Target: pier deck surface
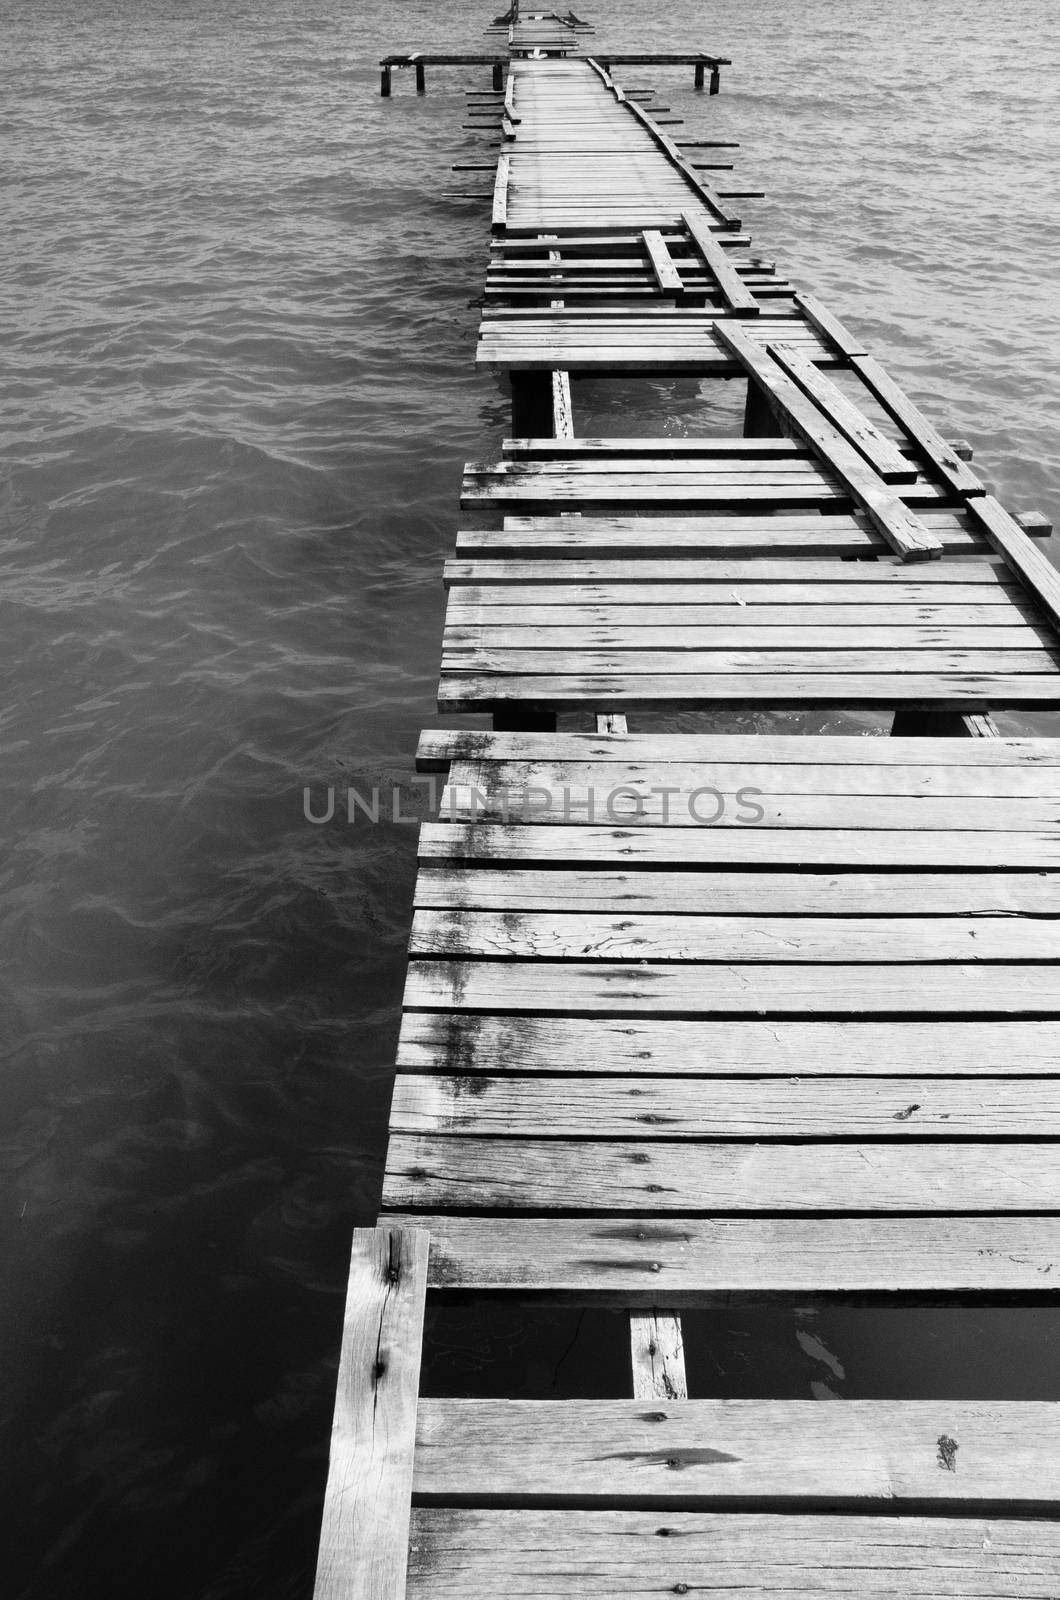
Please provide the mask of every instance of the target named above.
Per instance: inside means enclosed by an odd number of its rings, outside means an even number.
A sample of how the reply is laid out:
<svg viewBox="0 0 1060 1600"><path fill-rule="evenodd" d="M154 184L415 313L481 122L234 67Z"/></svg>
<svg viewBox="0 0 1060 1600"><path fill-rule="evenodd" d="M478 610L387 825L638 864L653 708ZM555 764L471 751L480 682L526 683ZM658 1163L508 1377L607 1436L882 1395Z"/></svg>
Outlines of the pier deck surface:
<svg viewBox="0 0 1060 1600"><path fill-rule="evenodd" d="M680 150L595 62L564 57L577 19L499 18L511 36L478 362L512 381L513 429L500 461L469 463L449 585L439 708L493 714L494 728L425 731L417 761L444 786L439 814L423 825L379 1228L355 1235L317 1586L318 1600L582 1600L671 1594L1053 1600L1060 1568L1060 1408L1049 1399L783 1400L690 1397L684 1347L688 1310L766 1302L880 1306L1054 1304L1060 1280L1060 740L998 737L992 707L1060 708L1060 578L1021 527L849 329L777 273ZM628 1388L609 1397L556 1400L419 1394L426 1297L454 1306L604 1307L626 1313ZM579 433L571 377L680 372L746 385L745 431L737 437L595 438ZM658 711L734 708L869 707L894 714L897 737L654 732Z"/></svg>

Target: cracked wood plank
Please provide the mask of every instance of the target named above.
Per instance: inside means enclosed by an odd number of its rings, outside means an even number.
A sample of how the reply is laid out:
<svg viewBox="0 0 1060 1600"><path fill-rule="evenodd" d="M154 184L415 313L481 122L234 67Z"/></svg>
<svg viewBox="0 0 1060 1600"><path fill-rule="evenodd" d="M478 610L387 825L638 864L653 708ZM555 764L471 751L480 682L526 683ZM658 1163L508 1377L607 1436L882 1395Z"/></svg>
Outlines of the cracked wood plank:
<svg viewBox="0 0 1060 1600"><path fill-rule="evenodd" d="M671 1594L746 1600L820 1600L918 1600L1055 1600L1060 1562L1060 1525L1054 1522L991 1518L887 1517L715 1512L557 1511L421 1507L414 1511L410 1571L411 1600L479 1600L492 1595L518 1600L640 1600Z"/></svg>
<svg viewBox="0 0 1060 1600"><path fill-rule="evenodd" d="M428 1264L428 1234L414 1227L408 1230L385 1226L354 1231L314 1600L403 1600L405 1585L424 1306Z"/></svg>
<svg viewBox="0 0 1060 1600"><path fill-rule="evenodd" d="M779 1212L1055 1213L1060 1203L1060 1148L1053 1142L763 1143L548 1139L544 1140L394 1134L389 1142L383 1204L392 1209L447 1209L664 1213Z"/></svg>

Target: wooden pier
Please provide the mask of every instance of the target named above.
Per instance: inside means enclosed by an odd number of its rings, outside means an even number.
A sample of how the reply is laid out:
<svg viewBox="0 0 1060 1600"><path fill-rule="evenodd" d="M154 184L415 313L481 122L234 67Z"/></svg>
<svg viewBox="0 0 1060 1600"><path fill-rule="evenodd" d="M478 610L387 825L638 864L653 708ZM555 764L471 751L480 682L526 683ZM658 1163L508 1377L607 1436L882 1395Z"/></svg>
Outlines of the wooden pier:
<svg viewBox="0 0 1060 1600"><path fill-rule="evenodd" d="M724 196L606 68L643 57L588 56L580 18L518 14L498 20L508 46L478 362L511 382L514 429L499 461L469 463L448 592L439 709L492 716L493 728L424 732L417 762L445 783L439 815L423 825L380 1221L355 1235L316 1591L319 1600L614 1600L660 1594L1053 1600L1060 1590L1060 1405L1044 1401L704 1399L688 1392L682 1319L689 1309L773 1301L896 1306L1054 1304L1060 1277L1060 740L999 737L996 708L1060 709L1060 577L1032 540L1044 519L1015 520L852 330L760 256ZM443 1398L419 1391L427 1297L451 1304L619 1308L628 1318L628 1387L607 1399ZM680 372L744 386L744 429L736 436L589 438L578 429L577 379ZM890 737L715 733L718 711L870 707L894 727ZM660 732L663 710L699 731Z"/></svg>

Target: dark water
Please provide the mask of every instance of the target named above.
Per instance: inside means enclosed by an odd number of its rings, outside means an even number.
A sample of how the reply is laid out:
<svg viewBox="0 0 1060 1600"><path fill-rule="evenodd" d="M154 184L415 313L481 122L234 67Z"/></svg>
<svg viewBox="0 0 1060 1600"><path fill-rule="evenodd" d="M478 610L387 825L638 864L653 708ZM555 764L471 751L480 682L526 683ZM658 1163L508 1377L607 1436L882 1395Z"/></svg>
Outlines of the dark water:
<svg viewBox="0 0 1060 1600"><path fill-rule="evenodd" d="M413 866L414 829L308 825L301 788L407 779L419 727L431 721L443 605L439 566L454 537L461 461L489 451L504 432L505 394L471 366L486 233L485 205L447 199L452 161L472 154L458 75L434 74L424 101L399 76L393 102L379 102L375 58L387 48L477 47L488 6L241 4L8 1L0 81L3 359L0 512L3 631L0 1073L3 1287L0 1309L0 1420L7 1471L0 1594L21 1600L216 1600L309 1594L350 1228L375 1216ZM1053 9L1040 0L994 9L957 3L713 5L709 28L690 0L660 10L622 0L596 11L604 35L633 48L686 38L735 57L720 99L667 93L699 135L744 140L739 178L764 181L772 199L744 213L781 262L862 328L943 426L973 441L990 480L1014 508L1060 512L1057 125ZM1056 1346L1050 1313L873 1317L812 1310L706 1318L693 1379L700 1393L1052 1393ZM500 1326L477 1346L440 1313L429 1374L438 1389L490 1384L493 1365L536 1394L611 1383L611 1367L585 1355L607 1324ZM704 405L691 385L655 393L672 426L694 427ZM584 415L635 414L638 395L583 394Z"/></svg>

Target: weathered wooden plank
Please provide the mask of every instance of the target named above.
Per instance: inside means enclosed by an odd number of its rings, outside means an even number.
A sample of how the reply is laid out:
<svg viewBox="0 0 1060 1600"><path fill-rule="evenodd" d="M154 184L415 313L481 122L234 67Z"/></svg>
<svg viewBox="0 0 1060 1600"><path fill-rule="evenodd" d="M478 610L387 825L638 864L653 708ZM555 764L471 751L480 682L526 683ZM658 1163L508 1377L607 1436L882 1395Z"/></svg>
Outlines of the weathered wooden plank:
<svg viewBox="0 0 1060 1600"><path fill-rule="evenodd" d="M985 493L985 488L975 472L968 466L874 358L864 351L851 354L851 364L874 397L910 438L928 457L935 468L954 491L960 494L977 496Z"/></svg>
<svg viewBox="0 0 1060 1600"><path fill-rule="evenodd" d="M503 232L507 226L511 157L506 153L502 153L498 160L493 200L491 228L494 233Z"/></svg>
<svg viewBox="0 0 1060 1600"><path fill-rule="evenodd" d="M359 1600L402 1600L405 1588L423 1317L428 1265L428 1236L424 1231L383 1226L373 1230L356 1230L354 1235L315 1588L315 1600L343 1600L355 1594Z"/></svg>
<svg viewBox="0 0 1060 1600"><path fill-rule="evenodd" d="M749 914L757 917L786 914L965 916L1000 913L1055 916L1060 905L1060 876L1053 873L996 873L978 871L937 873L889 871L873 873L805 869L796 871L630 871L598 868L533 870L481 869L466 866L434 868L420 867L415 888L415 905L421 907L563 912L608 910L626 915L639 912Z"/></svg>
<svg viewBox="0 0 1060 1600"><path fill-rule="evenodd" d="M539 620L541 636L561 643L578 629L623 641L664 629L671 638L675 630L734 631L800 630L849 629L864 621L865 631L892 628L954 632L964 629L1005 633L1028 624L1041 638L1044 631L1034 620L1033 610L997 605L936 605L923 602L900 604L786 606L749 603L724 605L584 604L522 605L518 592L502 591L496 595L497 604L467 599L458 588L450 595L446 627L453 635L504 628L531 628Z"/></svg>
<svg viewBox="0 0 1060 1600"><path fill-rule="evenodd" d="M495 1138L645 1139L760 1138L866 1138L879 1139L990 1137L1060 1137L1060 1084L1033 1078L837 1077L688 1079L579 1076L525 1078L477 1073L463 1076L399 1075L395 1084L390 1123L391 1133L472 1135Z"/></svg>
<svg viewBox="0 0 1060 1600"><path fill-rule="evenodd" d="M974 525L980 527L988 541L1004 559L1010 569L1034 596L1036 602L1047 614L1054 625L1060 626L1060 573L993 497L984 493L969 502L969 507Z"/></svg>
<svg viewBox="0 0 1060 1600"><path fill-rule="evenodd" d="M478 1292L502 1291L607 1298L610 1303L641 1306L664 1302L682 1308L727 1304L731 1297L762 1300L795 1295L881 1298L894 1303L900 1296L931 1303L973 1298L1052 1295L1060 1268L1060 1219L1028 1216L718 1217L592 1218L594 1217L431 1216L431 1287ZM400 1213L393 1218L400 1226L416 1225L421 1219Z"/></svg>
<svg viewBox="0 0 1060 1600"><path fill-rule="evenodd" d="M536 1499L649 1505L653 1503L870 1503L893 1509L895 1502L1000 1506L1045 1510L1060 1497L1060 1407L1047 1402L845 1401L692 1400L646 1408L642 1400L538 1401L425 1399L420 1406L414 1490L424 1499L451 1498L501 1504Z"/></svg>
<svg viewBox="0 0 1060 1600"><path fill-rule="evenodd" d="M721 674L650 674L642 676L627 672L546 676L453 674L442 679L437 703L441 713L476 712L509 702L546 704L554 708L593 705L666 702L739 705L767 704L779 709L813 706L894 706L904 702L945 706L958 711L978 711L984 708L1060 708L1060 674L951 672L896 674L885 670L867 674L769 672Z"/></svg>
<svg viewBox="0 0 1060 1600"><path fill-rule="evenodd" d="M692 912L623 913L445 909L420 908L413 916L409 953L416 956L479 957L483 959L641 961L839 962L1060 961L1060 919L1008 915L957 917L703 915Z"/></svg>
<svg viewBox="0 0 1060 1600"><path fill-rule="evenodd" d="M703 603L719 596L708 591L711 585L728 585L731 602L770 599L781 584L792 584L792 590L775 596L785 604L813 598L813 585L828 586L817 598L825 600L842 599L835 589L891 588L880 597L892 603L899 596L930 599L934 603L985 603L988 595L969 592L977 588L1018 594L1018 579L1004 568L977 557L947 564L921 563L912 568L887 560L844 562L833 559L766 558L698 561L687 559L609 560L595 557L583 561L509 560L447 560L444 571L447 584L532 586L529 596L519 595L524 604L549 600L538 592L547 583L597 586L605 592L593 598L606 599L608 586L634 584L646 591L646 598L673 602L675 596L652 592L653 587L670 582L692 597L685 603ZM732 595L732 584L749 585L745 594Z"/></svg>
<svg viewBox="0 0 1060 1600"><path fill-rule="evenodd" d="M441 669L446 674L560 677L568 683L579 674L592 681L611 674L641 678L656 674L670 678L749 674L840 675L851 679L863 675L886 675L899 680L910 674L937 676L959 674L971 677L1008 674L1050 674L1060 661L1055 650L1003 648L957 649L945 643L915 650L896 638L889 649L856 649L826 643L811 649L784 649L773 643L744 650L679 648L667 650L642 649L632 655L621 650L593 649L572 639L560 655L537 649L489 646L482 642L443 651ZM890 685L892 695L905 697L900 680Z"/></svg>
<svg viewBox="0 0 1060 1600"><path fill-rule="evenodd" d="M643 232L643 240L655 281L660 291L667 294L683 292L684 286L680 272L669 251L661 233L653 228Z"/></svg>
<svg viewBox="0 0 1060 1600"><path fill-rule="evenodd" d="M615 962L532 962L413 960L409 965L404 1002L407 1008L538 1012L583 1015L831 1015L870 1016L1060 1015L1060 968L1042 963L992 964L988 970L976 963L857 965L788 965L740 962L670 966L652 961L633 966Z"/></svg>
<svg viewBox="0 0 1060 1600"><path fill-rule="evenodd" d="M865 342L851 332L813 295L800 292L794 296L797 308L816 331L844 357L851 360L868 354Z"/></svg>
<svg viewBox="0 0 1060 1600"><path fill-rule="evenodd" d="M753 294L741 280L729 258L705 222L705 218L692 211L686 211L681 215L689 234L718 286L725 304L734 314L743 317L760 315L761 308Z"/></svg>
<svg viewBox="0 0 1060 1600"><path fill-rule="evenodd" d="M903 483L916 481L917 466L903 455L896 444L881 433L817 366L795 347L778 342L770 345L770 353L799 388L815 402L831 422L864 457L884 482Z"/></svg>
<svg viewBox="0 0 1060 1600"><path fill-rule="evenodd" d="M672 1212L775 1212L1056 1213L1060 1206L1060 1148L1055 1141L888 1143L813 1142L785 1143L496 1139L395 1134L390 1139L383 1193L386 1207L423 1209L629 1212L651 1215Z"/></svg>
<svg viewBox="0 0 1060 1600"><path fill-rule="evenodd" d="M647 1600L647 1596L690 1594L752 1600L821 1600L920 1600L1055 1600L1055 1572L1060 1565L1060 1526L1050 1521L896 1516L838 1516L717 1512L559 1511L478 1509L426 1506L414 1510L410 1566L410 1594L414 1600L481 1600L499 1593L512 1600Z"/></svg>
<svg viewBox="0 0 1060 1600"><path fill-rule="evenodd" d="M715 327L716 338L738 359L751 378L782 411L789 425L815 450L820 453L854 499L871 518L875 527L902 558L921 560L941 555L941 545L895 494L889 491L866 461L783 372L762 346L731 325L720 320Z"/></svg>
<svg viewBox="0 0 1060 1600"><path fill-rule="evenodd" d="M727 651L764 652L767 665L774 666L770 652L837 652L841 659L820 664L840 667L844 652L887 651L912 655L913 660L934 653L931 666L942 666L937 653L956 654L1036 651L1041 648L1043 631L1028 625L941 628L877 624L826 626L800 623L794 626L692 626L676 631L673 626L631 627L621 631L600 623L575 630L568 626L514 626L498 621L472 625L452 624L445 629L443 665L482 670L552 670L561 660L564 668L606 660L612 665L622 661L642 672L650 659L663 659L671 670L676 670L675 655L684 655L701 664L713 654ZM994 663L995 667L1020 666L1016 660Z"/></svg>
<svg viewBox="0 0 1060 1600"><path fill-rule="evenodd" d="M644 800L646 815L654 797L693 791L705 783L730 794L752 784L771 795L908 799L912 796L973 802L997 799L1047 800L1054 809L1038 821L1060 821L1057 766L1045 764L958 763L948 751L937 758L938 764L876 760L876 751L885 747L882 741L858 740L859 761L839 756L833 765L826 754L815 760L796 749L780 753L779 760L760 759L753 747L740 759L722 747L713 761L683 759L679 747L672 758L641 759L638 735L614 751L598 754L583 745L579 756L557 754L550 745L529 759L506 758L489 747L453 757L452 780L455 785L476 784L487 792L513 791L531 786L596 788L602 796L620 787L634 789ZM999 821L987 803L981 809L982 826L992 826Z"/></svg>
<svg viewBox="0 0 1060 1600"><path fill-rule="evenodd" d="M690 764L777 764L797 768L925 767L946 769L1020 766L1045 769L1047 775L1060 765L1060 740L1044 738L1001 739L984 743L935 737L857 738L830 735L661 733L638 733L605 739L588 732L540 733L478 729L427 729L420 733L417 761L449 764L451 760L480 758L499 761L602 762L639 760L653 765ZM835 774L836 783L845 781L840 773Z"/></svg>
<svg viewBox="0 0 1060 1600"><path fill-rule="evenodd" d="M1018 868L1039 869L1060 867L1060 844L1055 833L873 830L734 828L713 827L642 829L555 823L542 827L518 823L503 827L458 823L424 823L419 836L419 858L433 860L550 864L571 867L589 862L629 868L704 865L760 865L766 859L775 867L966 867L974 860L985 869Z"/></svg>

